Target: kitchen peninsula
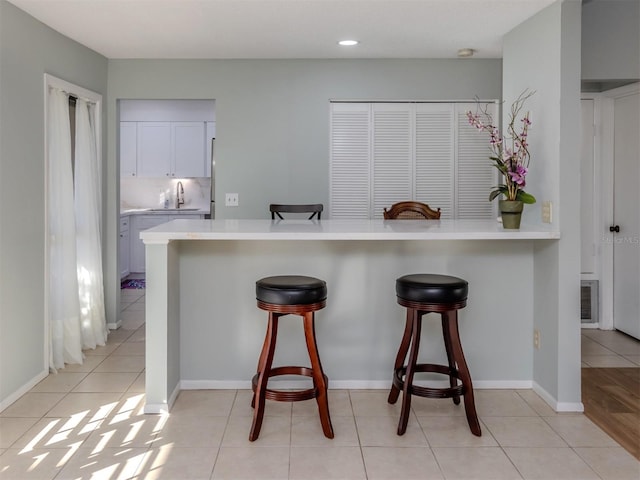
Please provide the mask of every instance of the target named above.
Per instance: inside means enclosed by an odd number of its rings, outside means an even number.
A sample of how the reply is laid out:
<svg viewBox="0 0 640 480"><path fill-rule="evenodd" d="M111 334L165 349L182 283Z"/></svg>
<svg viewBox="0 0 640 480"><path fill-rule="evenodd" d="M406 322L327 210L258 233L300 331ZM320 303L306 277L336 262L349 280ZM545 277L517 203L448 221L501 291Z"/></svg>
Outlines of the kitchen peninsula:
<svg viewBox="0 0 640 480"><path fill-rule="evenodd" d="M531 388L533 380L534 249L541 242L553 242L561 237L551 226L523 226L520 230L508 231L495 221L438 220L430 221L402 220L277 220L175 220L141 232L146 250L147 276L146 307L146 413L167 412L181 389L249 388L262 344L266 322L265 314L255 306L255 280L265 276L284 274L310 275L326 280L328 288L327 308L317 313L316 332L324 369L332 388L389 388L395 352L403 330L405 312L396 302L394 286L397 276L419 272L442 273L462 277L469 281L468 306L460 312L461 339L476 388ZM307 364L299 322L283 320L279 333L279 343L287 343L287 349L277 350L274 364ZM444 353L439 319L424 322L421 358L441 360Z"/></svg>

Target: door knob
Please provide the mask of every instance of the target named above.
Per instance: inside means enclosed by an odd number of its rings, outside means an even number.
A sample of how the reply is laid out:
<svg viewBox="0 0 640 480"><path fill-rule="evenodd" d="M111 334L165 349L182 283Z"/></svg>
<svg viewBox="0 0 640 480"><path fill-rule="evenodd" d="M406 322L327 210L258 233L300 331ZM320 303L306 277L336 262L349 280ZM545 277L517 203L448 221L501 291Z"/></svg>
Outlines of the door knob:
<svg viewBox="0 0 640 480"><path fill-rule="evenodd" d="M618 233L620 232L620 227L617 225L613 226L610 226L608 231Z"/></svg>

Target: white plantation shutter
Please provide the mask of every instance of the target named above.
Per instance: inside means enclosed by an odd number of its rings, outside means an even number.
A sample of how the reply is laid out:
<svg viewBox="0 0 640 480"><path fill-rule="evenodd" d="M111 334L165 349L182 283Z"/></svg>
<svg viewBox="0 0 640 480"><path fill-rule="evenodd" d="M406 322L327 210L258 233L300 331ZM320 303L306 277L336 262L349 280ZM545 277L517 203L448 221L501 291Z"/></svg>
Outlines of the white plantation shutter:
<svg viewBox="0 0 640 480"><path fill-rule="evenodd" d="M354 103L331 103L330 148L330 203L329 214L330 218L369 218L370 200L370 105Z"/></svg>
<svg viewBox="0 0 640 480"><path fill-rule="evenodd" d="M397 202L413 199L413 128L414 106L406 103L395 103L385 104L379 103L372 105L373 123L373 179L372 218L383 218L383 209Z"/></svg>
<svg viewBox="0 0 640 480"><path fill-rule="evenodd" d="M330 112L330 199L329 218L382 218L383 209L399 201L414 200L426 203L434 209L440 208L444 219L481 219L494 218L496 211L495 202L488 202L489 193L498 182L497 171L489 159L488 135L469 126L466 111L476 111L476 103L423 103L409 102L387 103L346 103L332 102ZM498 104L489 104L489 111L497 124Z"/></svg>
<svg viewBox="0 0 640 480"><path fill-rule="evenodd" d="M466 112L470 110L476 112L476 104L469 104L456 104L457 139L456 190L457 219L489 219L494 217L494 204L489 201L489 194L497 183L496 169L490 161L489 135L485 132L480 132L474 127L469 124ZM491 104L489 112L493 118L497 119L497 109L495 104Z"/></svg>
<svg viewBox="0 0 640 480"><path fill-rule="evenodd" d="M454 218L454 192L452 186L454 182L454 109L452 104L423 104L416 105L415 150L415 200L427 204L434 209L441 208L441 219Z"/></svg>

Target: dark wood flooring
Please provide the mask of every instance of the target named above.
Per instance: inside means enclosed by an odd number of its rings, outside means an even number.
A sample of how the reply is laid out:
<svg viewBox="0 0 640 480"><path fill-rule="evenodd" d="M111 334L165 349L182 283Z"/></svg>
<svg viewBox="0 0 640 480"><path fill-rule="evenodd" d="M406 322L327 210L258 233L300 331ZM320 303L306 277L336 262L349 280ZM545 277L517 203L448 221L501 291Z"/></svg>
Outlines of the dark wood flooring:
<svg viewBox="0 0 640 480"><path fill-rule="evenodd" d="M627 451L640 460L640 368L582 368L582 401L584 405L585 415L624 447Z"/></svg>

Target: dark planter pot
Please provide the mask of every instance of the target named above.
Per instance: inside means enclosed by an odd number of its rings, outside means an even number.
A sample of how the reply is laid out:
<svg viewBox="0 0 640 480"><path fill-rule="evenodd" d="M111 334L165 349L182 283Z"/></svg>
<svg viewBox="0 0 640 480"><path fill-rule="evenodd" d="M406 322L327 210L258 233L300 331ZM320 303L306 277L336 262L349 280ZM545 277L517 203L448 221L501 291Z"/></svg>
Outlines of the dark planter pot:
<svg viewBox="0 0 640 480"><path fill-rule="evenodd" d="M524 205L522 201L499 200L499 208L501 213L503 228L508 229L519 229L520 227L521 217Z"/></svg>

